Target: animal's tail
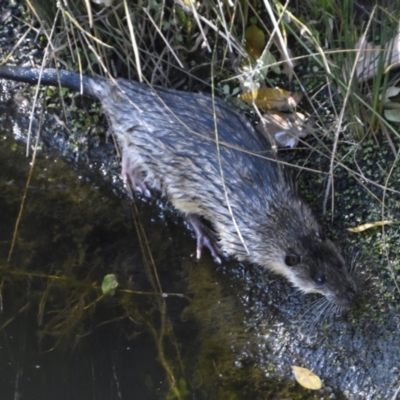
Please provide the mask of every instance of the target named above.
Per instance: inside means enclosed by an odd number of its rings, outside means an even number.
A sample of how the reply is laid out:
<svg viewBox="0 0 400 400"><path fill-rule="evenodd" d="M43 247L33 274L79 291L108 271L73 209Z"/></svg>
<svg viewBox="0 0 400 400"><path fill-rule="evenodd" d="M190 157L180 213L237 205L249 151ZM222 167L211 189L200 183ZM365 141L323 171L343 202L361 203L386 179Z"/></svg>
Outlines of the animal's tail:
<svg viewBox="0 0 400 400"><path fill-rule="evenodd" d="M40 84L50 86L59 86L69 88L77 92L99 98L101 94L101 88L104 88L104 79L91 77L74 72L64 70L46 69L41 70L37 68L32 68L16 66L6 66L0 66L0 78L7 79L32 84L37 84L40 80Z"/></svg>

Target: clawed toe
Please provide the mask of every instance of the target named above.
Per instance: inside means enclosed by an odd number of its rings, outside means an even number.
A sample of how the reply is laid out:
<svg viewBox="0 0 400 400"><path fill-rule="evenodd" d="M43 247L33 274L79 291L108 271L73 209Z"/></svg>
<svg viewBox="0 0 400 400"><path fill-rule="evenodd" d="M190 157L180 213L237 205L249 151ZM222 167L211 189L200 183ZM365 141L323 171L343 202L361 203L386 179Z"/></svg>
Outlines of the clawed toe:
<svg viewBox="0 0 400 400"><path fill-rule="evenodd" d="M201 258L202 251L204 247L208 248L214 261L218 264L221 264L224 257L224 255L218 244L218 240L214 231L212 230L200 220L198 216L192 215L188 215L187 220L192 227L195 232L197 240L197 244L196 255L197 259Z"/></svg>

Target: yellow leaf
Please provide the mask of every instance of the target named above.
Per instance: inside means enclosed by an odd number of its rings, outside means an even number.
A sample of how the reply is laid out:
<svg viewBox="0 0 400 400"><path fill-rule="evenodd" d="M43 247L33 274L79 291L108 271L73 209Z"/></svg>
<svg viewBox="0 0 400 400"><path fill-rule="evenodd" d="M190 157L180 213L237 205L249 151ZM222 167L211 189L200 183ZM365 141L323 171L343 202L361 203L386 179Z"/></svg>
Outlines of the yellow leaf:
<svg viewBox="0 0 400 400"><path fill-rule="evenodd" d="M389 225L393 223L392 221L385 220L383 221L378 221L371 223L366 223L353 228L348 228L348 231L357 233L362 232L369 229L376 227L387 225Z"/></svg>
<svg viewBox="0 0 400 400"><path fill-rule="evenodd" d="M309 370L308 369L296 366L292 366L292 369L295 376L296 381L302 386L307 389L313 390L317 390L321 389L322 385L322 382L319 377Z"/></svg>
<svg viewBox="0 0 400 400"><path fill-rule="evenodd" d="M265 36L264 32L255 25L252 25L247 28L245 32L246 46L247 50L252 57L256 60L260 57L265 46Z"/></svg>
<svg viewBox="0 0 400 400"><path fill-rule="evenodd" d="M296 92L292 93L283 89L275 88L262 88L240 96L241 100L251 105L254 102L258 108L266 110L285 111L289 111L298 104L302 97L302 92Z"/></svg>

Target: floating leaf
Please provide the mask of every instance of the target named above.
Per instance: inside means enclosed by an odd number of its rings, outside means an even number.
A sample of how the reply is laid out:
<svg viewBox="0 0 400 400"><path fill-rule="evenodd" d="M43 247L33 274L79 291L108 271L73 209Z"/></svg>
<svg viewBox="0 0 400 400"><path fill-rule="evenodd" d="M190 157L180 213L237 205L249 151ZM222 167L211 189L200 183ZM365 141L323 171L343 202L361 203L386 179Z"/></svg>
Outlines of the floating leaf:
<svg viewBox="0 0 400 400"><path fill-rule="evenodd" d="M258 108L266 110L285 111L289 111L298 104L302 97L302 92L294 92L294 93L278 88L262 88L240 96L241 100L251 105L254 102Z"/></svg>
<svg viewBox="0 0 400 400"><path fill-rule="evenodd" d="M322 385L322 382L320 378L311 371L305 368L300 367L296 366L292 366L292 369L295 376L296 381L302 386L307 389L313 390L317 390L321 389Z"/></svg>
<svg viewBox="0 0 400 400"><path fill-rule="evenodd" d="M256 60L260 57L262 53L265 46L265 36L264 32L255 25L252 25L247 28L245 32L246 46L247 50L252 57Z"/></svg>
<svg viewBox="0 0 400 400"><path fill-rule="evenodd" d="M115 274L107 274L103 279L102 286L101 284L102 293L105 295L113 295L115 292L115 290L118 286L118 282L116 277Z"/></svg>
<svg viewBox="0 0 400 400"><path fill-rule="evenodd" d="M353 228L348 228L348 231L358 233L372 228L381 226L388 225L392 224L393 222L388 220L384 220L382 221L378 221L371 223L366 223Z"/></svg>

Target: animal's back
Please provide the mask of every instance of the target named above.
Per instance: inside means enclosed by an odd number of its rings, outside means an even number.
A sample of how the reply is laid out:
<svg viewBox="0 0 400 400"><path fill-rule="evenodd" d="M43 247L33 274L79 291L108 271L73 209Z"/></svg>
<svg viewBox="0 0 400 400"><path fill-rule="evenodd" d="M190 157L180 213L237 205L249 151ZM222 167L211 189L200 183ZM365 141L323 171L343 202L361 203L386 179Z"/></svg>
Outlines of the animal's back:
<svg viewBox="0 0 400 400"><path fill-rule="evenodd" d="M246 258L246 251L238 234L237 229L241 232L244 240L250 241L254 235L254 230L260 212L267 218L271 203L279 195L286 196L291 194L291 189L266 140L262 136L257 134L246 118L230 108L226 103L203 94L195 94L161 89L153 90L139 83L122 80L117 80L118 85L110 84L110 96L103 100L103 107L109 117L130 165L142 171L145 180L158 189L164 190L174 206L183 213L193 213L204 217L213 224L222 240L223 249L239 258ZM232 222L233 218L237 222L237 228ZM217 147L217 136L220 143Z"/></svg>

